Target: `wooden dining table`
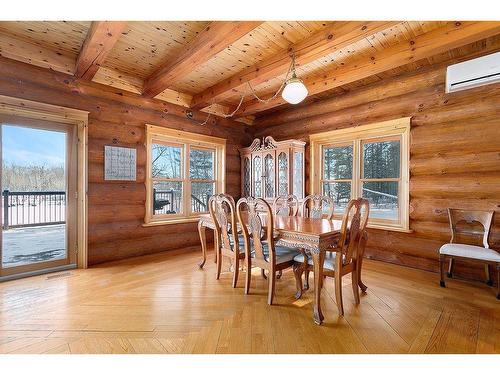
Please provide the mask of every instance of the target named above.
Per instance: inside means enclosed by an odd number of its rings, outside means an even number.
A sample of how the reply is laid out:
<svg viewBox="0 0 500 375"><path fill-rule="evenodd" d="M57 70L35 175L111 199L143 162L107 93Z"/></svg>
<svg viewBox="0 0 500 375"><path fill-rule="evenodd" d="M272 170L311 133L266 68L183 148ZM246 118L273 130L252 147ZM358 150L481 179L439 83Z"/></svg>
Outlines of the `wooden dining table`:
<svg viewBox="0 0 500 375"><path fill-rule="evenodd" d="M340 237L341 220L314 219L297 216L284 216L276 215L274 217L275 244L281 246L305 249L308 254L312 257L314 270L314 301L313 316L315 324L321 324L324 319L321 309L321 293L323 274L323 266L326 250L335 251L337 243ZM209 214L201 214L198 225L203 257L198 267L203 268L206 261L206 252L207 248L206 239L206 228L214 229L214 224ZM245 222L245 215L243 218Z"/></svg>

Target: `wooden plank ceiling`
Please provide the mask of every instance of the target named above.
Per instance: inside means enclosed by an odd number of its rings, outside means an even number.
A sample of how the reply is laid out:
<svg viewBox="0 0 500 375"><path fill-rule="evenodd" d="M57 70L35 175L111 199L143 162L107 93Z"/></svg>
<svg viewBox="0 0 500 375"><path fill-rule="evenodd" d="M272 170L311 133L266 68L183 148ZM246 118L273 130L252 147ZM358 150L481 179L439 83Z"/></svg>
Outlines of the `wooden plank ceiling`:
<svg viewBox="0 0 500 375"><path fill-rule="evenodd" d="M156 22L108 22L25 21L19 22L0 22L0 55L132 92L219 115L235 110L244 94L243 102L235 117L249 124L253 118L289 106L279 97L268 103L261 103L250 96L249 82L260 97L269 97L279 88L287 72L292 51L296 55L298 76L304 80L310 92L309 101L335 95L384 78L416 69L445 59L443 55L460 54L460 50L478 49L478 42L500 35L500 22L410 21L406 22L284 21L260 22L182 22L178 21Z"/></svg>

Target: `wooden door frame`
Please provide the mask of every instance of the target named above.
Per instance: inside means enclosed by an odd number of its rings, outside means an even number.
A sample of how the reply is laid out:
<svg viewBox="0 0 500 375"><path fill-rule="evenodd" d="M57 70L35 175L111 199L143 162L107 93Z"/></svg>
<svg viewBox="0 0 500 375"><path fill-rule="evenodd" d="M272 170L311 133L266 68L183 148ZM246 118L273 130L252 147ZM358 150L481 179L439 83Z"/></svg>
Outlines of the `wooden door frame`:
<svg viewBox="0 0 500 375"><path fill-rule="evenodd" d="M0 95L0 117L4 120L12 119L17 121L21 118L28 121L25 125L29 125L31 119L33 124L43 122L47 122L71 125L76 126L77 131L77 193L77 268L88 268L88 262L87 233L88 231L87 215L88 157L88 112L80 110L48 104L26 100L24 99Z"/></svg>

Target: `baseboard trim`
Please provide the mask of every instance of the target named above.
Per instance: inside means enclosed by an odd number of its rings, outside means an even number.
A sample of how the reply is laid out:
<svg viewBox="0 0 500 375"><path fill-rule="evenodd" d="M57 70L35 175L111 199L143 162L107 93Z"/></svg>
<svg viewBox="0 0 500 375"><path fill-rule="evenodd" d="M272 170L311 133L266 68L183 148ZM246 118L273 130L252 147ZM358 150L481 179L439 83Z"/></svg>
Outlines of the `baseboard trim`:
<svg viewBox="0 0 500 375"><path fill-rule="evenodd" d="M70 265L65 265L56 267L48 268L41 270L27 272L0 277L0 282L8 281L34 276L36 276L49 273L58 272L66 270L74 269L78 268L76 264L68 264Z"/></svg>

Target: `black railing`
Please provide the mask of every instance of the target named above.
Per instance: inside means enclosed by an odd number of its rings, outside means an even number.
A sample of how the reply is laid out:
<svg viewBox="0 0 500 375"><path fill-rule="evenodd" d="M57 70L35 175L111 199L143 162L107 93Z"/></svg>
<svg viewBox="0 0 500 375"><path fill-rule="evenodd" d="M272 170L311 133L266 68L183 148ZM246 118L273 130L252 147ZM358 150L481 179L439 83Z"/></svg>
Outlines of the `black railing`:
<svg viewBox="0 0 500 375"><path fill-rule="evenodd" d="M3 221L3 229L6 230L10 228L59 224L65 223L66 215L66 193L62 191L28 192L12 192L8 190L2 191Z"/></svg>
<svg viewBox="0 0 500 375"><path fill-rule="evenodd" d="M191 199L192 197L191 204L192 212L208 212L208 201L210 197L212 194L207 193L203 193L197 195L191 194Z"/></svg>
<svg viewBox="0 0 500 375"><path fill-rule="evenodd" d="M153 206L155 215L162 214L174 214L182 212L182 207L181 205L182 201L181 192L172 190L162 191L154 189L154 197ZM191 194L191 208L192 212L208 212L208 201L212 193L202 193L200 194Z"/></svg>
<svg viewBox="0 0 500 375"><path fill-rule="evenodd" d="M154 214L172 214L180 212L180 208L181 198L180 193L173 190L165 191L161 191L154 189L154 193L153 196L154 200L153 202Z"/></svg>

